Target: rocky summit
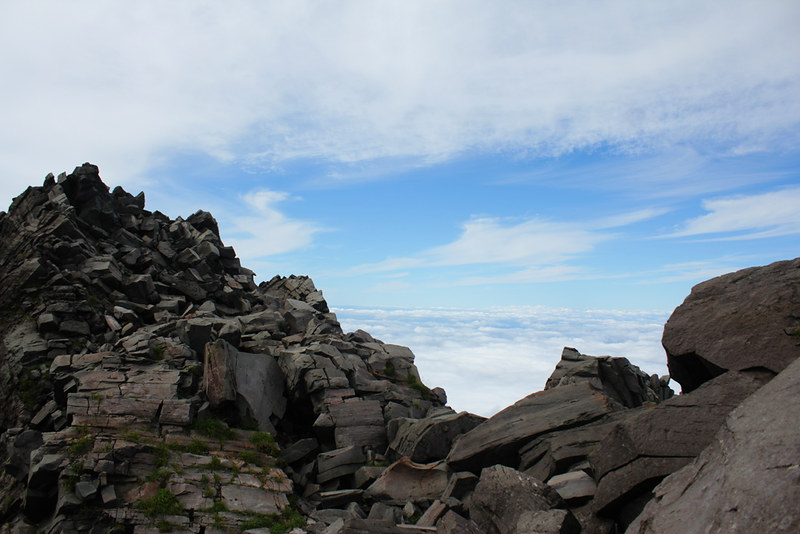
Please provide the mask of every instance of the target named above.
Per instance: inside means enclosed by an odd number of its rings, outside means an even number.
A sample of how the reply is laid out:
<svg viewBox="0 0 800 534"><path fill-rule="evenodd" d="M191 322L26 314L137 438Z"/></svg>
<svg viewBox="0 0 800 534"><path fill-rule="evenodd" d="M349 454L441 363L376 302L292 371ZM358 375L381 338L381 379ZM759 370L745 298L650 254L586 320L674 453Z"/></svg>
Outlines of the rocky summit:
<svg viewBox="0 0 800 534"><path fill-rule="evenodd" d="M800 367L800 259L732 273L698 285L667 321L663 341L672 378L683 390L674 396L667 377L648 376L625 358L587 355L567 346L542 391L535 392L489 418L450 409L444 390L423 385L409 348L382 342L363 331L344 333L319 290L307 276L278 276L260 284L221 240L217 221L204 210L177 220L145 209L145 196L106 187L94 165L86 164L21 193L0 220L0 533L112 532L273 533L315 534L398 533L482 534L573 533L797 532L800 528Z"/></svg>

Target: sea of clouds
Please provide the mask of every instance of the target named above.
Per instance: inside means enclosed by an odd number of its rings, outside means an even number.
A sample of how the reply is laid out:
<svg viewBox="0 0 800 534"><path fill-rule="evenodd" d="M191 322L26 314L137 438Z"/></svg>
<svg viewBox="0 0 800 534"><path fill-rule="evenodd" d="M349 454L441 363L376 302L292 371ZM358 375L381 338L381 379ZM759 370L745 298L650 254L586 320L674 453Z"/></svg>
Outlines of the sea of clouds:
<svg viewBox="0 0 800 534"><path fill-rule="evenodd" d="M345 332L363 329L384 342L408 346L414 353L422 381L430 387L441 386L447 391L449 405L454 409L489 416L532 393L541 390L560 358L564 346L574 347L583 354L625 357L648 374L667 375L666 356L660 342L664 324L670 313L665 311L644 311L580 310L534 306L479 309L340 307L333 308Z"/></svg>

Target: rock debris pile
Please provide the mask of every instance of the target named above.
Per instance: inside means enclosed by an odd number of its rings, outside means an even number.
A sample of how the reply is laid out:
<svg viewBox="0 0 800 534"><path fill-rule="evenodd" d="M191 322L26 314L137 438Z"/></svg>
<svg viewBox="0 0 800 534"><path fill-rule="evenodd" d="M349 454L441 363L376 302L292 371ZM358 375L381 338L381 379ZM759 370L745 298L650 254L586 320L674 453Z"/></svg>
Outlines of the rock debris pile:
<svg viewBox="0 0 800 534"><path fill-rule="evenodd" d="M488 419L449 408L444 390L423 385L409 348L382 342L362 330L345 334L309 277L279 277L260 284L221 240L215 218L203 211L176 220L145 209L144 193L134 196L117 187L110 192L92 164L26 189L0 218L0 532L284 532L326 534L439 532L496 534L741 531L796 531L800 526L798 407L800 339L800 259L735 273L699 285L668 321L663 338L673 379L680 383L684 393L674 397L667 377L648 376L624 358L587 356L567 347L545 387Z"/></svg>

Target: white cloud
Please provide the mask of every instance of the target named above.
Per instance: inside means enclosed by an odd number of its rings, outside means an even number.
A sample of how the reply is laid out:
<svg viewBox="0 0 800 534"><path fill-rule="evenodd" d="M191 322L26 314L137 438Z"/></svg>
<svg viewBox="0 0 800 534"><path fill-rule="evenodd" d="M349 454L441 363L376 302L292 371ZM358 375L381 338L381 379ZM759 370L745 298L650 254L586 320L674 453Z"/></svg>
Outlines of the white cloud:
<svg viewBox="0 0 800 534"><path fill-rule="evenodd" d="M350 270L355 274L384 273L414 269L477 266L483 270L482 274L449 277L446 284L460 286L496 284L523 284L594 278L598 276L581 267L569 263L591 252L600 243L613 239L618 236L602 231L636 223L662 215L669 210L657 208L645 208L589 222L557 222L537 218L523 220L492 217L475 217L462 224L462 234L450 243L421 251L412 257L389 258L381 262L356 266Z"/></svg>
<svg viewBox="0 0 800 534"><path fill-rule="evenodd" d="M234 247L239 257L244 260L249 260L291 251L309 246L312 242L313 235L322 230L312 222L290 218L276 208L276 204L286 201L289 197L288 193L261 189L263 190L253 191L241 197L242 202L249 208L245 215L222 212L228 222L224 236L226 242Z"/></svg>
<svg viewBox="0 0 800 534"><path fill-rule="evenodd" d="M755 239L796 234L800 233L800 186L776 191L746 196L740 196L707 200L703 202L703 208L709 213L687 221L681 229L664 237L681 237L707 235L717 239L733 240L738 239Z"/></svg>
<svg viewBox="0 0 800 534"><path fill-rule="evenodd" d="M563 346L571 346L586 354L626 357L649 374L667 374L666 359L660 340L668 312L624 312L604 310L577 310L541 307L513 307L484 309L412 309L356 308L334 308L344 331L363 329L385 342L409 346L414 353L423 382L430 387L438 386L445 387L452 408L488 416L531 393L541 390L558 362Z"/></svg>
<svg viewBox="0 0 800 534"><path fill-rule="evenodd" d="M668 213L670 210L663 208L645 208L636 211L608 217L595 222L592 226L599 229L616 228L630 225L654 218Z"/></svg>
<svg viewBox="0 0 800 534"><path fill-rule="evenodd" d="M433 258L433 263L437 265L461 265L491 263L530 264L543 265L561 262L577 254L591 250L596 243L604 239L602 235L585 230L575 225L551 222L535 219L511 225L505 225L502 220L495 218L477 218L469 221L463 225L463 233L456 241L430 250L426 254Z"/></svg>
<svg viewBox="0 0 800 534"><path fill-rule="evenodd" d="M353 162L389 157L416 157L422 162L438 161L468 150L508 150L531 154L558 154L592 146L611 146L626 151L699 143L738 153L774 147L796 147L800 107L798 93L800 42L796 28L799 6L794 2L685 2L662 4L634 2L564 4L457 2L351 2L335 5L301 1L288 3L238 2L234 7L211 2L135 2L21 3L5 6L0 25L0 72L6 81L0 90L0 112L5 124L0 136L0 175L15 184L0 191L7 195L49 170L68 170L88 158L126 185L173 151L200 151L221 159L269 166L290 158L307 157L337 162Z"/></svg>

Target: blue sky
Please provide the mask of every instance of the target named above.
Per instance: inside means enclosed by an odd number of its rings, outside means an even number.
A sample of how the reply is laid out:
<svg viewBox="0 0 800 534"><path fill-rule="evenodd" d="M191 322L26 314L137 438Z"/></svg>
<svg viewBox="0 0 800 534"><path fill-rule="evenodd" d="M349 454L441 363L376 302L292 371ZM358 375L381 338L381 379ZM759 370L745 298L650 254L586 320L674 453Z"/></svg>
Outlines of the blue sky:
<svg viewBox="0 0 800 534"><path fill-rule="evenodd" d="M384 340L411 346L423 371L468 403L469 389L445 383L453 377L426 364L456 353L471 353L471 362L488 361L497 351L474 354L476 338L459 313L484 313L485 346L509 352L508 338L526 348L513 361L530 363L529 392L540 388L559 356L558 343L630 357L649 372L667 372L659 353L660 328L633 329L667 316L697 282L725 272L798 256L800 227L800 4L791 1L539 2L235 2L114 3L2 3L0 11L0 157L0 206L49 172L69 171L86 160L98 164L106 184L147 193L147 207L177 218L205 208L218 218L223 238L262 279L294 273L310 275L348 325L391 323ZM464 340L444 353L434 332ZM546 329L542 309L570 319ZM596 322L597 309L623 321ZM595 330L567 327L569 321Z"/></svg>

